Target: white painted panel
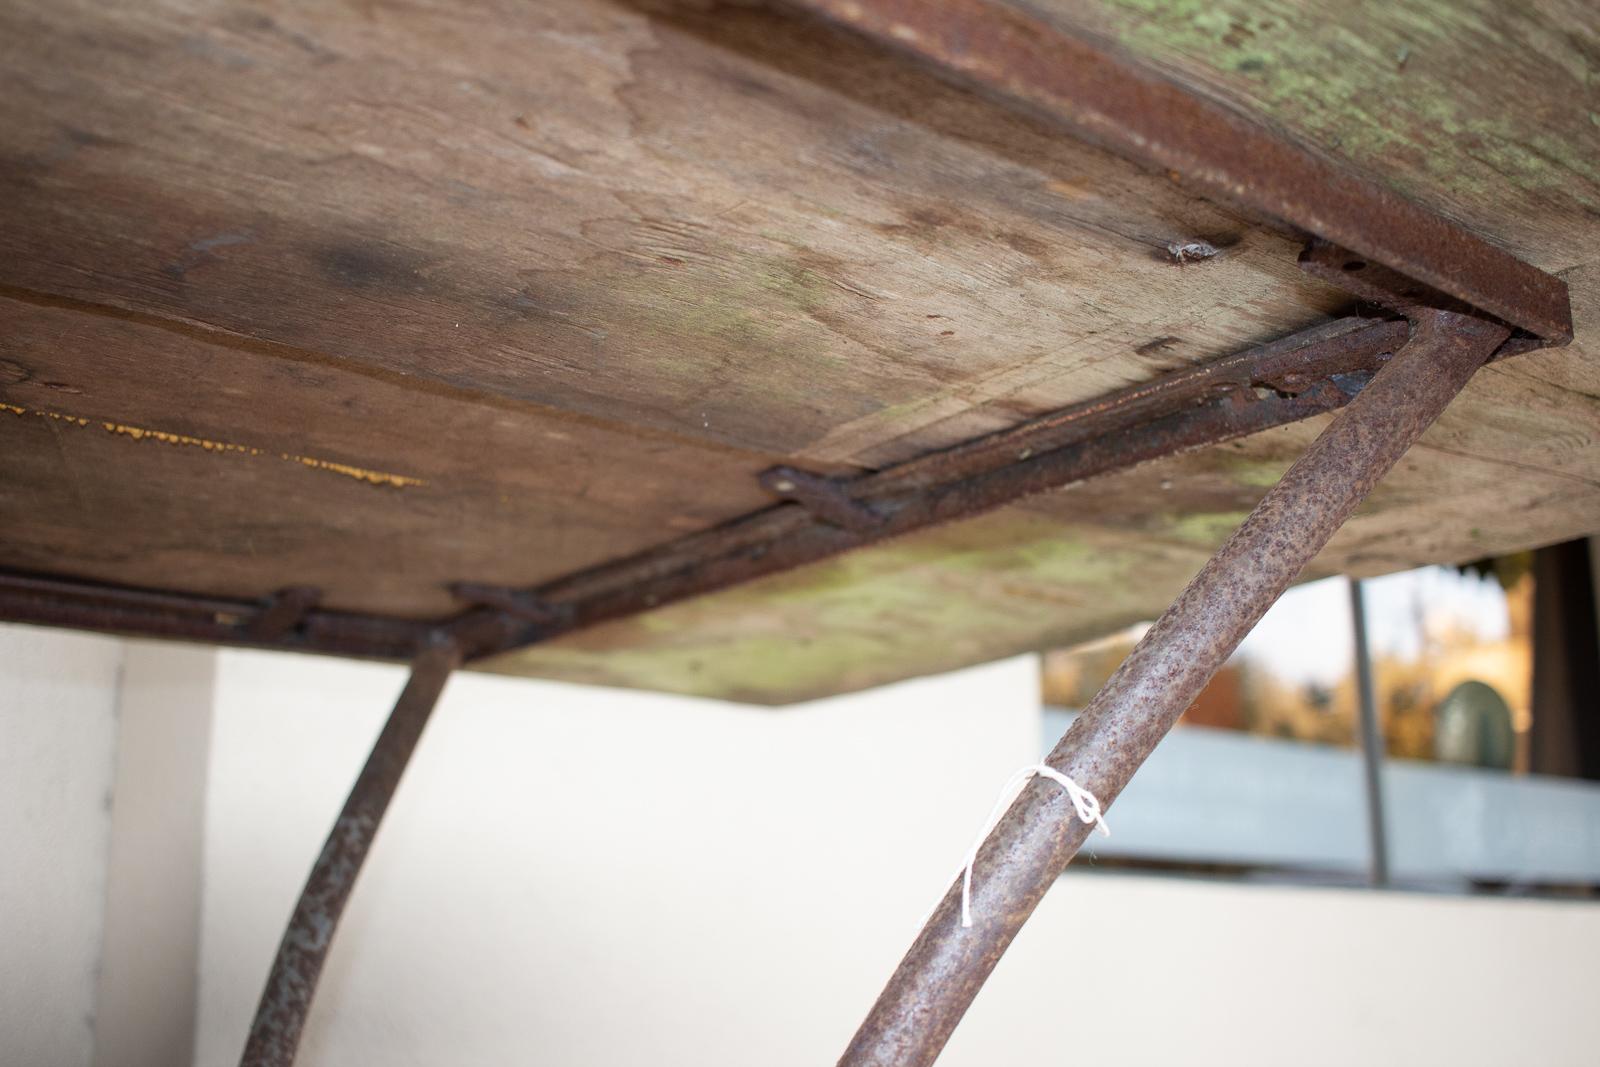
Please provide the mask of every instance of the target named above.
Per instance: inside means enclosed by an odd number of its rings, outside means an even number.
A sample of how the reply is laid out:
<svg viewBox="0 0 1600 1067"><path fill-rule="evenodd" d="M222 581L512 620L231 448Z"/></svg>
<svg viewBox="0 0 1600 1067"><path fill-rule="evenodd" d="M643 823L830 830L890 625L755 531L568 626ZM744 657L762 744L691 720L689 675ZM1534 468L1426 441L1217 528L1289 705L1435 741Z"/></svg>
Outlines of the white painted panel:
<svg viewBox="0 0 1600 1067"><path fill-rule="evenodd" d="M1587 1067L1600 1060L1600 966L1600 908L1593 904L1345 889L1318 889L1078 872L1060 879L1018 937L957 1032L939 1067L1102 1064L1201 1067L1508 1067Z"/></svg>
<svg viewBox="0 0 1600 1067"><path fill-rule="evenodd" d="M1165 739L1107 815L1114 836L1089 839L1096 854L1166 860L1364 871L1367 854L1364 789L1358 752L1200 727L1180 727ZM1400 881L1459 882L1469 879L1537 883L1600 884L1600 783L1388 759L1383 766L1384 804L1391 870ZM1047 748L1070 726L1071 714L1048 708L1043 719Z"/></svg>
<svg viewBox="0 0 1600 1067"><path fill-rule="evenodd" d="M1203 727L1180 727L1164 739L1107 814L1113 836L1090 838L1096 854L1183 861L1364 870L1368 851L1360 761L1352 751L1258 737ZM1057 709L1047 709L1043 718L1047 750L1066 731L1074 716Z"/></svg>
<svg viewBox="0 0 1600 1067"><path fill-rule="evenodd" d="M26 1067L88 1067L92 1057L94 1002L105 896L116 722L116 683L122 643L114 639L39 628L0 624L0 1062Z"/></svg>
<svg viewBox="0 0 1600 1067"><path fill-rule="evenodd" d="M190 1062L195 1024L205 791L216 651L208 647L138 641L127 644L119 694L119 721L104 939L95 1024L95 1067L180 1067Z"/></svg>
<svg viewBox="0 0 1600 1067"><path fill-rule="evenodd" d="M1389 760L1384 768L1385 808L1393 870L1398 878L1439 878L1460 877L1513 882L1600 884L1600 783L1539 776L1513 776L1503 772Z"/></svg>

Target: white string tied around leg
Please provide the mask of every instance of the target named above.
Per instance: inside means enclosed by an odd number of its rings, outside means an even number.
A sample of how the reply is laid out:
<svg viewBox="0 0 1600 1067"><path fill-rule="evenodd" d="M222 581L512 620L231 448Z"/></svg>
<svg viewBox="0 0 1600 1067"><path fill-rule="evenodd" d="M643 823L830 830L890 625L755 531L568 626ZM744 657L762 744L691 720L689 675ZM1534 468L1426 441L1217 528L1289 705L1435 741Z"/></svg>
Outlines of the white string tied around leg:
<svg viewBox="0 0 1600 1067"><path fill-rule="evenodd" d="M962 926L969 929L972 925L970 905L973 870L979 851L1005 811L1031 778L1037 776L1048 778L1065 790L1080 821L1097 827L1105 837L1111 834L1104 820L1099 802L1093 793L1077 784L1072 778L1045 764L1039 763L1020 768L1005 784L983 827L966 856L962 881Z"/></svg>

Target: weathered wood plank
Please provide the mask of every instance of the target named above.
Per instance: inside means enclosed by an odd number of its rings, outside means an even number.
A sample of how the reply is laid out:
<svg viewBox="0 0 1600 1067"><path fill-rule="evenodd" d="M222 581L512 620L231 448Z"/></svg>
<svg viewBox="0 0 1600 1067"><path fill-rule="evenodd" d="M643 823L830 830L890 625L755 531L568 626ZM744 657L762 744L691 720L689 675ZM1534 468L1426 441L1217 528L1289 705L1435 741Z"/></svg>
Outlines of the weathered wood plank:
<svg viewBox="0 0 1600 1067"><path fill-rule="evenodd" d="M1506 7L1474 0L1413 6L1363 2L1332 9L1306 0L1192 4L1123 0L1054 0L1036 5L1068 23L1103 33L1194 86L1246 103L1303 138L1565 277L1571 288L1579 336L1568 349L1539 353L1486 369L1307 573L1383 573L1426 562L1459 562L1600 530L1600 102L1600 12L1591 5L1555 2ZM713 693L732 689L780 701L904 677L940 665L977 661L1103 631L1121 621L1154 616L1315 433L1313 422L1033 500L1016 510L1052 518L1069 545L1085 526L1117 552L1141 556L1133 568L1106 561L1065 583L1029 566L1028 593L1015 595L1017 571L994 562L968 581L861 559L851 565L883 578L874 598L919 604L918 624L898 631L857 627L854 638L820 650L814 640L756 656L715 623L721 612L743 613L741 633L831 632L816 625L833 572L784 578L757 608L745 593L731 606L710 599L683 616L640 620L626 629L526 653L540 672ZM1056 594L1064 600L1051 625L1029 613L1029 601ZM1016 538L994 527L986 543L998 558ZM868 651L886 631L892 644ZM932 554L942 534L925 534Z"/></svg>
<svg viewBox="0 0 1600 1067"><path fill-rule="evenodd" d="M485 669L609 685L652 688L759 703L786 703L990 660L1027 648L1080 640L1144 617L1151 588L1178 587L1205 558L1206 547L1125 536L1090 524L1063 523L1014 508L960 524L923 533L729 591L613 623L485 662Z"/></svg>
<svg viewBox="0 0 1600 1067"><path fill-rule="evenodd" d="M1064 24L1112 39L1132 54L1195 88L1223 96L1276 123L1299 139L1389 184L1420 204L1451 217L1546 270L1557 272L1600 259L1593 238L1600 216L1600 8L1586 0L1532 0L1510 5L1491 0L1424 0L1409 3L1351 0L1331 8L1314 0L1034 0L1034 6Z"/></svg>
<svg viewBox="0 0 1600 1067"><path fill-rule="evenodd" d="M762 506L754 473L778 459L837 470L882 465L1310 324L1347 301L1294 269L1295 239L976 97L880 51L766 5L435 0L347 5L289 1L249 12L192 0L131 4L29 0L0 7L0 404L0 566L249 597L291 584L324 585L334 606L423 616L449 609L447 581L533 583ZM1371 573L1431 560L1462 560L1600 529L1600 13L1579 0L1316 4L1308 0L1039 0L1045 14L1120 44L1199 90L1221 94L1569 280L1578 324L1575 345L1488 368L1313 568ZM1316 429L1308 424L1136 471L502 659L496 669L781 703L1089 636L1157 612ZM1190 238L1211 241L1220 255L1180 267L1164 249Z"/></svg>
<svg viewBox="0 0 1600 1067"><path fill-rule="evenodd" d="M321 586L330 607L426 617L457 609L444 586L460 579L526 585L636 550L768 502L754 476L774 458L642 431L626 431L528 404L362 374L270 346L42 302L0 300L0 566L192 592L258 597L290 584Z"/></svg>
<svg viewBox="0 0 1600 1067"><path fill-rule="evenodd" d="M655 19L601 2L278 5L269 17L176 0L147 6L49 2L0 12L0 34L29 44L6 62L6 195L0 199L0 282L215 326L407 375L812 460L877 463L1301 326L1343 299L1295 272L1292 241L1257 230L1157 177L974 100L871 50L800 20L733 8L699 21ZM1196 236L1225 248L1215 260L1179 268L1163 249Z"/></svg>

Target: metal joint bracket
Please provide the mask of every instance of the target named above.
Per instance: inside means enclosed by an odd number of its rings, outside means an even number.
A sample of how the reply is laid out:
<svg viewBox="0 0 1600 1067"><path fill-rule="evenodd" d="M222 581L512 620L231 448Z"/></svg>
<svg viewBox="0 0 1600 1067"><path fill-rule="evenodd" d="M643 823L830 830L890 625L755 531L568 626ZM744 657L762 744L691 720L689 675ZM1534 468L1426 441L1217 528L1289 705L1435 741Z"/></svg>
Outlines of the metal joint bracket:
<svg viewBox="0 0 1600 1067"><path fill-rule="evenodd" d="M1535 335L1478 310L1471 305L1382 264L1368 261L1358 254L1329 241L1313 237L1299 256L1298 265L1305 273L1344 290L1361 300L1394 312L1410 320L1426 309L1456 312L1502 323L1511 333L1490 357L1497 360L1544 346L1545 342Z"/></svg>
<svg viewBox="0 0 1600 1067"><path fill-rule="evenodd" d="M567 621L572 613L570 605L547 602L526 591L504 586L466 582L455 582L449 588L453 595L471 605L497 611L517 620L539 626L555 625Z"/></svg>
<svg viewBox="0 0 1600 1067"><path fill-rule="evenodd" d="M760 484L775 495L799 504L818 519L831 525L856 533L867 533L884 525L886 519L868 505L852 497L843 482L790 466L779 465L762 472L758 477Z"/></svg>
<svg viewBox="0 0 1600 1067"><path fill-rule="evenodd" d="M265 599L261 613L247 625L247 634L250 639L263 642L278 641L302 625L308 612L318 604L322 597L322 589L310 586L288 587Z"/></svg>

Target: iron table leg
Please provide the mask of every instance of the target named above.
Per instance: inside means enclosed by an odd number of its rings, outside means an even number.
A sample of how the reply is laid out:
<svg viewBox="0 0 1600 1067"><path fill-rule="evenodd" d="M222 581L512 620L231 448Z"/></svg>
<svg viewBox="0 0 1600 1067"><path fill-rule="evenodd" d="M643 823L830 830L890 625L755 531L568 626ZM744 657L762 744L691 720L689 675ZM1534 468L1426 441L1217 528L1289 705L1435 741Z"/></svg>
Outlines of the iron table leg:
<svg viewBox="0 0 1600 1067"><path fill-rule="evenodd" d="M1417 309L1409 339L1276 485L1145 636L1044 761L1110 804L1232 651L1376 484L1506 338L1509 330L1497 323L1445 310ZM960 882L953 885L924 927L842 1057L840 1067L929 1067L1005 950L1086 838L1091 826L1075 817L1070 798L1053 784L1034 778L987 838L973 867L972 928L962 928Z"/></svg>
<svg viewBox="0 0 1600 1067"><path fill-rule="evenodd" d="M459 664L462 652L453 641L438 641L423 649L414 660L411 675L350 793L312 869L281 942L261 998L241 1061L242 1067L291 1067L314 993L336 927L388 805L425 726L451 673Z"/></svg>

